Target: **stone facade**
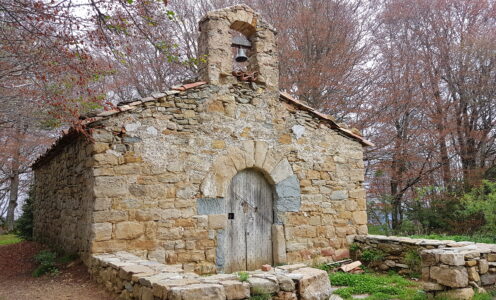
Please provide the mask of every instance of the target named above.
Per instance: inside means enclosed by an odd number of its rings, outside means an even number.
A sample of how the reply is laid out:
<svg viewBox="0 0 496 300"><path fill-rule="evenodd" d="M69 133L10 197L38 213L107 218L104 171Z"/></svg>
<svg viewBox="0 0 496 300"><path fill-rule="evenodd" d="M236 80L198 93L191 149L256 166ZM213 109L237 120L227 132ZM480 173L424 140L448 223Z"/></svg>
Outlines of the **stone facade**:
<svg viewBox="0 0 496 300"><path fill-rule="evenodd" d="M205 78L210 81L179 86L170 91L154 94L150 97L121 105L115 110L103 112L86 120L91 142L84 136L67 135L34 165L36 193L36 235L38 239L60 241L60 246L83 253L102 253L127 251L144 258L167 264L181 264L185 270L200 273L214 273L223 271L224 231L227 223L226 192L233 177L242 170L252 169L263 174L272 187L274 196L274 223L272 227L273 260L275 264L302 262L316 263L342 259L349 255L348 246L354 235L367 233L364 181L363 147L367 142L354 133L337 125L331 117L320 113L282 93L277 92L276 71L266 68L275 63L273 32L246 6L237 7L210 14L201 23L202 39L214 38L207 34L216 28L209 20L227 22L242 31L247 17L255 25L257 52L253 59L262 79L257 82L238 82L232 78L221 80L214 76L228 77L225 71L218 71L219 63L212 52L207 63ZM73 240L77 247L64 244Z"/></svg>
<svg viewBox="0 0 496 300"><path fill-rule="evenodd" d="M366 250L381 252L381 259L373 264L377 268L383 271L392 269L411 272L420 272L424 290L437 296L444 296L450 299L471 299L476 292L485 292L485 288L493 289L496 283L496 245L468 242L459 242L444 240L413 239L404 237L370 236L357 236L354 240L354 255L359 259ZM408 254L417 253L418 260L414 266L409 261Z"/></svg>

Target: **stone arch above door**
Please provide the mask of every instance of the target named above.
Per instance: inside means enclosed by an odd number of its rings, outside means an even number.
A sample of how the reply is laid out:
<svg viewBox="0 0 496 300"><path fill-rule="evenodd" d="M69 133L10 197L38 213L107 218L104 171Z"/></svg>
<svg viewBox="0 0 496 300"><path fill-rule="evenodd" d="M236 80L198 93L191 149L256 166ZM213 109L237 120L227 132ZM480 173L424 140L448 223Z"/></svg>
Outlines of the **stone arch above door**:
<svg viewBox="0 0 496 300"><path fill-rule="evenodd" d="M263 141L243 141L241 147L229 147L226 154L216 157L209 171L205 177L200 187L202 197L207 198L224 198L232 178L239 172L245 169L253 168L261 172L266 178L275 188L276 197L282 200L281 206L286 207L287 211L299 211L300 191L299 181L293 171L292 167L285 154L270 148L267 142Z"/></svg>

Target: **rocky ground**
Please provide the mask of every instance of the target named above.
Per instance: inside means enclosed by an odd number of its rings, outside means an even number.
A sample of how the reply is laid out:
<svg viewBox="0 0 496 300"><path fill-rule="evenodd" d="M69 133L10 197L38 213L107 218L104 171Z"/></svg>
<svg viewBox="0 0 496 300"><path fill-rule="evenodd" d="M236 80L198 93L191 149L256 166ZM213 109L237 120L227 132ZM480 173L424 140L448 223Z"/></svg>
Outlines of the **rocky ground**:
<svg viewBox="0 0 496 300"><path fill-rule="evenodd" d="M99 286L94 282L90 280L86 267L80 263L70 263L65 267L60 267L60 272L57 276L46 275L39 278L32 277L31 273L36 266L32 258L37 253L44 248L39 243L25 241L16 244L0 246L0 300L31 300L35 299L52 300L67 300L71 299L84 300L115 300L113 296L105 292L103 288Z"/></svg>

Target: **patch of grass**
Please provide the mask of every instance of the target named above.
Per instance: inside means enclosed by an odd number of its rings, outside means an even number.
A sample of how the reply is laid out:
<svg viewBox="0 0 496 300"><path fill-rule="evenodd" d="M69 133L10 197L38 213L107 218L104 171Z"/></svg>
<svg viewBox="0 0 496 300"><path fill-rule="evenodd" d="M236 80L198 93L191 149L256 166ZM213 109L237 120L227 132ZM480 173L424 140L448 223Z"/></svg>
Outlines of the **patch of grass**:
<svg viewBox="0 0 496 300"><path fill-rule="evenodd" d="M369 223L368 228L368 234L373 235L389 235L389 231L387 227L387 225L370 225Z"/></svg>
<svg viewBox="0 0 496 300"><path fill-rule="evenodd" d="M479 293L477 291L472 299L473 300L491 300L494 298L488 293Z"/></svg>
<svg viewBox="0 0 496 300"><path fill-rule="evenodd" d="M252 292L252 296L248 299L251 300L270 300L272 299L272 295L263 289L258 288L254 288Z"/></svg>
<svg viewBox="0 0 496 300"><path fill-rule="evenodd" d="M422 300L427 299L426 295L420 288L418 283L408 280L398 275L386 275L364 274L335 273L329 275L332 286L346 286L335 291L334 293L345 299L352 299L352 295L367 294L371 295L366 299L381 300L391 299L412 300Z"/></svg>
<svg viewBox="0 0 496 300"><path fill-rule="evenodd" d="M59 273L59 271L55 264L55 261L57 256L55 252L48 250L43 250L34 256L35 261L40 265L33 271L32 276L35 277L39 277L45 274L50 274L55 275Z"/></svg>
<svg viewBox="0 0 496 300"><path fill-rule="evenodd" d="M249 277L249 273L245 272L238 272L237 275L240 281L243 282L247 281Z"/></svg>
<svg viewBox="0 0 496 300"><path fill-rule="evenodd" d="M250 296L249 300L268 300L272 299L272 295L270 294L258 294L256 295Z"/></svg>
<svg viewBox="0 0 496 300"><path fill-rule="evenodd" d="M21 238L14 234L6 234L4 235L0 235L0 245L8 245L18 243L22 241L22 238Z"/></svg>
<svg viewBox="0 0 496 300"><path fill-rule="evenodd" d="M408 237L415 238L427 239L442 240L452 240L458 242L465 241L481 243L496 243L496 236L474 235L470 236L466 235L449 235L435 234L432 234L428 235L412 235Z"/></svg>

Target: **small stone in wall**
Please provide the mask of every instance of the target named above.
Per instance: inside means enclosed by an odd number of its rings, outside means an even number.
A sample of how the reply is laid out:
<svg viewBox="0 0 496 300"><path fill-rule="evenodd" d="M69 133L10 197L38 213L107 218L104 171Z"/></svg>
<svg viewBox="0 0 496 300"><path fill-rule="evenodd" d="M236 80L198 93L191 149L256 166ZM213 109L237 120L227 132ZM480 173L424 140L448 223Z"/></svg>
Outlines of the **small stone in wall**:
<svg viewBox="0 0 496 300"><path fill-rule="evenodd" d="M292 128L292 130L295 135L296 139L298 139L302 137L304 135L305 131L305 127L301 125L294 125Z"/></svg>
<svg viewBox="0 0 496 300"><path fill-rule="evenodd" d="M158 133L157 129L154 127L150 126L149 128L148 126L146 130L148 134L153 135L157 135Z"/></svg>
<svg viewBox="0 0 496 300"><path fill-rule="evenodd" d="M125 125L125 130L128 132L136 131L141 125L142 124L138 122L136 123L129 123Z"/></svg>

